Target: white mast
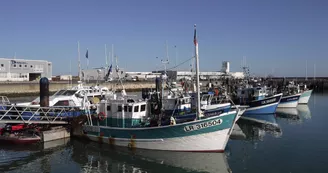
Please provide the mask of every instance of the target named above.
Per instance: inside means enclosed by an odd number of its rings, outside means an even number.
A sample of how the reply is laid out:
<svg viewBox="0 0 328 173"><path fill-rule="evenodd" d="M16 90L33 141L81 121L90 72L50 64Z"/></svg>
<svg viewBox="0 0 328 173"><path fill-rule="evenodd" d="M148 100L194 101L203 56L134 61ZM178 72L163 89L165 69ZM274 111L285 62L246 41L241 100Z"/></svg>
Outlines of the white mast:
<svg viewBox="0 0 328 173"><path fill-rule="evenodd" d="M112 58L111 63L114 64L114 45L112 44L111 57Z"/></svg>
<svg viewBox="0 0 328 173"><path fill-rule="evenodd" d="M305 80L307 81L308 80L307 73L307 59L306 62L306 76Z"/></svg>
<svg viewBox="0 0 328 173"><path fill-rule="evenodd" d="M313 79L315 80L316 74L316 64L314 62L314 75Z"/></svg>
<svg viewBox="0 0 328 173"><path fill-rule="evenodd" d="M196 67L196 82L197 98L197 119L198 119L203 116L201 112L200 101L200 89L199 72L199 60L198 49L198 45L196 31L196 23L194 26L194 39L195 51Z"/></svg>
<svg viewBox="0 0 328 173"><path fill-rule="evenodd" d="M178 56L177 46L175 44L175 64L176 70L178 70L177 66L177 62Z"/></svg>
<svg viewBox="0 0 328 173"><path fill-rule="evenodd" d="M107 47L105 43L105 56L106 66L105 70L108 66L108 62L107 59L108 61L107 54Z"/></svg>
<svg viewBox="0 0 328 173"><path fill-rule="evenodd" d="M81 70L81 64L80 57L80 53L79 40L78 43L78 61L79 75L79 80L83 80L81 78L81 73L82 75Z"/></svg>
<svg viewBox="0 0 328 173"><path fill-rule="evenodd" d="M167 61L169 64L169 60L168 49L168 44L166 40L166 55Z"/></svg>

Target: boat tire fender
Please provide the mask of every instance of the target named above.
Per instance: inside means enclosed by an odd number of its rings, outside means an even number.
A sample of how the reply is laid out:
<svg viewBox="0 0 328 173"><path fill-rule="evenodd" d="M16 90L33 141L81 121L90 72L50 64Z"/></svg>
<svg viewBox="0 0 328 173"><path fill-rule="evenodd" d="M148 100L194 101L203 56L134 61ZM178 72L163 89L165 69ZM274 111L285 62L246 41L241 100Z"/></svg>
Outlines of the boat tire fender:
<svg viewBox="0 0 328 173"><path fill-rule="evenodd" d="M106 116L103 112L100 112L98 115L98 119L102 121L105 120Z"/></svg>

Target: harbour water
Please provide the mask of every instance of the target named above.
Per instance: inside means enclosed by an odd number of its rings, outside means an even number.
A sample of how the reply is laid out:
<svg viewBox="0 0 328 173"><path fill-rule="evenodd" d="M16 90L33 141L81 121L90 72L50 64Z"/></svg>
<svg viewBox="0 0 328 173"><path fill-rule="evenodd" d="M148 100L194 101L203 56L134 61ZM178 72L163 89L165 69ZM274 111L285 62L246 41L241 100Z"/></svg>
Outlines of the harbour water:
<svg viewBox="0 0 328 173"><path fill-rule="evenodd" d="M326 111L328 99L328 94L320 94L314 93L311 97L308 105L297 106L297 109L286 109L278 110L275 115L270 115L274 118L270 125L256 124L245 121L237 122L242 132L240 135L236 135L229 142L225 153L187 153L165 152L158 152L146 150L138 150L132 151L125 148L113 148L105 144L99 144L79 139L71 139L61 140L34 146L16 146L0 145L0 172L50 172L54 173L79 172L106 172L110 173L115 172L128 173L173 172L208 172L225 173L230 172L269 173L278 172L283 173L327 172L328 166L328 125L327 127L328 118Z"/></svg>

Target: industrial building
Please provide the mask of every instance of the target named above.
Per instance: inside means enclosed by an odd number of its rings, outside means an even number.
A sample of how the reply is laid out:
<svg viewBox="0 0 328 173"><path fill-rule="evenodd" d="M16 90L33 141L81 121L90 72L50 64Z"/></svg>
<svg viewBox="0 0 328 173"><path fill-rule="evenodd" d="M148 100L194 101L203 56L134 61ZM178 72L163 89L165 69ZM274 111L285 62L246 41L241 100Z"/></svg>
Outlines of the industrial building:
<svg viewBox="0 0 328 173"><path fill-rule="evenodd" d="M222 67L221 71L205 72L200 72L199 74L200 80L214 80L219 79L223 77L230 77L238 79L240 79L244 78L244 73L242 72L230 72L230 63L227 61L223 61L222 63ZM169 79L178 80L185 79L190 80L192 76L195 76L196 74L195 72L187 71L167 71L166 73ZM164 71L152 71L155 72L164 73Z"/></svg>
<svg viewBox="0 0 328 173"><path fill-rule="evenodd" d="M219 79L223 77L230 77L240 79L244 78L244 73L242 72L230 72L230 64L227 60L222 63L222 67L221 71L207 72L200 72L200 79L203 80L214 80ZM125 72L124 70L120 69L120 75L122 79L130 81L134 81L153 80L157 77L160 77L161 74L164 74L164 71L142 72ZM103 81L109 69L105 68L94 68L92 69L88 69L82 70L82 80L87 81L94 80ZM166 71L167 76L171 79L174 80L188 79L190 80L192 76L195 76L195 72L185 71ZM113 79L115 80L117 79L117 75L115 69L113 69L111 74L109 75L109 79Z"/></svg>
<svg viewBox="0 0 328 173"><path fill-rule="evenodd" d="M107 73L108 73L109 69L107 68L102 67L100 68L84 69L82 70L81 79L84 81L96 81L94 80L100 81L104 81ZM115 68L114 67L109 75L107 80L109 81L118 78L118 75ZM123 79L126 75L124 69L120 69L119 72L119 74Z"/></svg>
<svg viewBox="0 0 328 173"><path fill-rule="evenodd" d="M36 60L18 59L0 58L0 81L34 81L39 79L42 77L46 77L50 80L51 80L52 74L52 63L44 60Z"/></svg>

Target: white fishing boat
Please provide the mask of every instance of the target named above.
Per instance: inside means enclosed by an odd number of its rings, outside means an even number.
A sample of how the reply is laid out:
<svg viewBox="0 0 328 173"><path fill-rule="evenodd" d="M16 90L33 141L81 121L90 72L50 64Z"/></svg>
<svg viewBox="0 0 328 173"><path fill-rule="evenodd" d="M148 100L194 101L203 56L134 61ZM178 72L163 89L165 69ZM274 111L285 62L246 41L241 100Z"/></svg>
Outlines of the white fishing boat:
<svg viewBox="0 0 328 173"><path fill-rule="evenodd" d="M114 145L132 148L146 149L168 151L209 152L223 152L229 139L231 133L236 121L244 111L238 108L226 113L216 110L213 111L208 114L204 113L201 109L200 97L199 76L198 44L196 37L196 26L194 32L194 38L196 61L196 76L197 100L196 113L190 113L196 115L196 119L180 123L176 121L174 117L170 118L171 124L162 124L163 109L162 102L154 107L152 102L142 100L138 100L124 94L120 97L107 98L101 101L98 107L99 117L90 121L83 125L83 129L85 136L94 141L106 143ZM155 114L156 110L160 110L160 114Z"/></svg>
<svg viewBox="0 0 328 173"><path fill-rule="evenodd" d="M51 96L49 98L49 106L65 106L78 107L83 108L83 104L84 96L86 96L91 103L92 104L98 103L100 99L106 95L111 95L114 93L107 88L108 87L90 86L84 86L80 81L78 85L68 89L63 89L58 91ZM15 103L15 105L20 106L40 107L40 97L37 97L37 98L30 102L19 103Z"/></svg>

